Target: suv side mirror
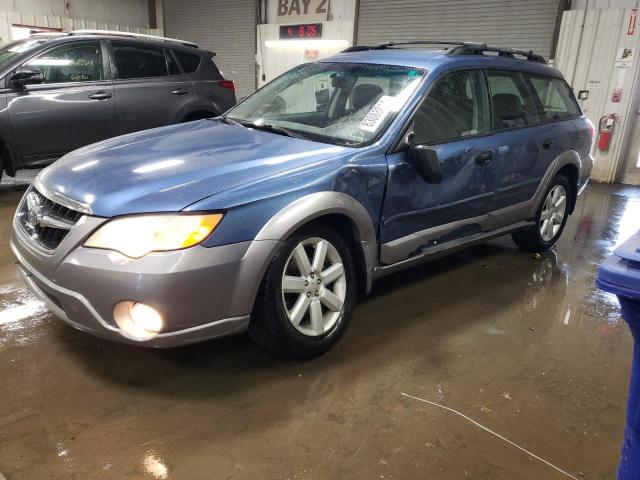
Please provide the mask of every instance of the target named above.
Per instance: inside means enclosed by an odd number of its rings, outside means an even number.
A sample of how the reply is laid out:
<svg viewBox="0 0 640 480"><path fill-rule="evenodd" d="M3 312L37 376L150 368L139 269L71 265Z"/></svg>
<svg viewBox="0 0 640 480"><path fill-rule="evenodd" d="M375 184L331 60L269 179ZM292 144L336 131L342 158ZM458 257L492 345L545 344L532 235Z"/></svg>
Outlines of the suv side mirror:
<svg viewBox="0 0 640 480"><path fill-rule="evenodd" d="M437 152L428 146L424 145L410 145L409 150L409 154L411 162L418 172L421 177L426 183L437 184L441 182L443 178L443 174L438 157Z"/></svg>
<svg viewBox="0 0 640 480"><path fill-rule="evenodd" d="M15 71L10 80L13 85L19 86L23 86L29 84L39 84L44 82L44 77L42 72L37 68L30 66L22 66Z"/></svg>

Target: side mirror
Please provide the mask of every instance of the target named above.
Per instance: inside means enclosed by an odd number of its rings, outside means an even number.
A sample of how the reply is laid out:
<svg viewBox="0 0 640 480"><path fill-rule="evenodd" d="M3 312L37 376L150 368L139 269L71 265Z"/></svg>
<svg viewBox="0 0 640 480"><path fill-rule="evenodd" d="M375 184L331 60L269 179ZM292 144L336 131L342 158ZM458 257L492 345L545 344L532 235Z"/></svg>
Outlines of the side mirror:
<svg viewBox="0 0 640 480"><path fill-rule="evenodd" d="M44 82L44 78L43 74L40 69L30 66L22 66L15 71L10 80L13 85L19 86L23 86L29 84L39 84Z"/></svg>
<svg viewBox="0 0 640 480"><path fill-rule="evenodd" d="M327 105L330 100L330 94L329 89L322 89L315 92L316 104L316 111L320 112L325 110Z"/></svg>
<svg viewBox="0 0 640 480"><path fill-rule="evenodd" d="M411 145L409 148L410 159L413 165L421 177L426 183L437 184L441 182L443 178L443 175L437 153L434 149L424 145Z"/></svg>

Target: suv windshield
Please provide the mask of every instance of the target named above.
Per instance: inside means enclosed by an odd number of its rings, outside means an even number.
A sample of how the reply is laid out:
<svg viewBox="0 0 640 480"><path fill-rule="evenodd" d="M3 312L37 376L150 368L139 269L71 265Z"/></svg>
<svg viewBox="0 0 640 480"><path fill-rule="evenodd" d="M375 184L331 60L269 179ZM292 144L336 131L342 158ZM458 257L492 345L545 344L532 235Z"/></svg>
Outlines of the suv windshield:
<svg viewBox="0 0 640 480"><path fill-rule="evenodd" d="M50 38L40 37L42 38L35 38L31 37L23 40L20 40L6 44L0 47L0 68L3 67L16 57L50 40Z"/></svg>
<svg viewBox="0 0 640 480"><path fill-rule="evenodd" d="M302 65L291 70L271 82L228 112L227 117L246 125L252 124L257 127L265 127L271 131L322 142L357 147L373 142L407 101L425 74L424 70L404 67L367 64L333 63L314 63Z"/></svg>

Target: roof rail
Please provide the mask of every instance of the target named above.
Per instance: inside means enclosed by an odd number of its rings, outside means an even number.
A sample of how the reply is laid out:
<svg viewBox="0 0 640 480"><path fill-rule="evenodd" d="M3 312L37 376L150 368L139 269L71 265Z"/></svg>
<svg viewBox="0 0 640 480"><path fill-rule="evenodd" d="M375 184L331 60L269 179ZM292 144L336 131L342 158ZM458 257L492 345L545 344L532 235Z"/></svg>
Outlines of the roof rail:
<svg viewBox="0 0 640 480"><path fill-rule="evenodd" d="M515 58L516 55L525 57L528 60L546 64L547 62L543 56L536 54L531 50L504 48L489 46L485 43L477 42L461 42L453 41L421 40L419 41L388 42L370 46L364 45L355 45L344 50L343 53L372 50L382 50L398 46L413 45L434 45L451 46L452 48L448 49L447 54L454 55L468 55L470 54L481 55L485 52L496 52L500 56L511 58Z"/></svg>
<svg viewBox="0 0 640 480"><path fill-rule="evenodd" d="M391 48L396 46L413 45L440 45L463 46L465 42L441 41L434 41L428 40L426 41L415 41L393 42L387 42L375 45L355 45L348 48L342 51L343 53L351 52L371 50L382 50L387 48Z"/></svg>
<svg viewBox="0 0 640 480"><path fill-rule="evenodd" d="M187 46L198 48L196 43L178 39L144 34L133 32L120 31L100 30L83 29L81 30L74 30L68 33L68 35L102 35L119 36L154 40L177 43Z"/></svg>
<svg viewBox="0 0 640 480"><path fill-rule="evenodd" d="M459 47L451 49L447 54L454 55L477 54L481 55L485 52L493 52L498 53L498 56L511 58L515 58L516 55L524 57L529 61L533 61L539 63L547 64L546 60L542 55L536 54L531 50L508 48L504 48L488 46L483 44L478 48L468 45L463 45Z"/></svg>

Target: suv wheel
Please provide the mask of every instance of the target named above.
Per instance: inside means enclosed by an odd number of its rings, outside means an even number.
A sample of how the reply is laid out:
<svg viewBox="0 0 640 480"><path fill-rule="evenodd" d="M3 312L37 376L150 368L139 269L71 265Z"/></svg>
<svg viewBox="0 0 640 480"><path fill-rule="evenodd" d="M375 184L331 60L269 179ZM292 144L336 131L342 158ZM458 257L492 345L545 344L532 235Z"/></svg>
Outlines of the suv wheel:
<svg viewBox="0 0 640 480"><path fill-rule="evenodd" d="M539 252L546 251L556 243L562 233L568 218L569 211L568 204L570 200L569 194L571 190L568 180L562 175L557 175L552 181L546 193L544 202L540 207L536 216L536 224L529 228L514 232L511 237L519 247L527 251L534 252Z"/></svg>
<svg viewBox="0 0 640 480"><path fill-rule="evenodd" d="M280 355L292 357L315 357L329 350L344 333L354 308L357 294L355 268L349 247L333 230L319 226L312 226L295 234L285 242L273 259L266 275L257 299L253 317L249 327L249 333L255 342L270 351Z"/></svg>

